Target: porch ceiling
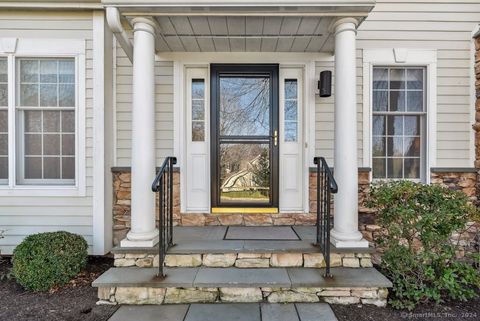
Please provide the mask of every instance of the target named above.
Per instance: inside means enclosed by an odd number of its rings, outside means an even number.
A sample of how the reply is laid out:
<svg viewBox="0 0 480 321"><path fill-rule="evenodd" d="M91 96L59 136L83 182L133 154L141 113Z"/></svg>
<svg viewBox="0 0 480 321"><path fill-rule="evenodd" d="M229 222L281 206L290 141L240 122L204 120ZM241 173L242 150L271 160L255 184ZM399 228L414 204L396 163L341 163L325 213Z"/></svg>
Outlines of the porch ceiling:
<svg viewBox="0 0 480 321"><path fill-rule="evenodd" d="M343 17L355 17L361 22L374 7L375 0L332 0L328 1L312 0L245 0L241 1L223 0L160 0L152 1L102 0L103 5L117 7L125 18L129 21L138 16L151 17L158 23L156 50L164 52L333 52L334 38L328 28L335 19Z"/></svg>
<svg viewBox="0 0 480 321"><path fill-rule="evenodd" d="M233 16L160 16L155 18L159 25L161 32L157 40L157 49L161 51L212 52L308 52L329 51L333 50L333 38L327 30L334 17L287 17Z"/></svg>

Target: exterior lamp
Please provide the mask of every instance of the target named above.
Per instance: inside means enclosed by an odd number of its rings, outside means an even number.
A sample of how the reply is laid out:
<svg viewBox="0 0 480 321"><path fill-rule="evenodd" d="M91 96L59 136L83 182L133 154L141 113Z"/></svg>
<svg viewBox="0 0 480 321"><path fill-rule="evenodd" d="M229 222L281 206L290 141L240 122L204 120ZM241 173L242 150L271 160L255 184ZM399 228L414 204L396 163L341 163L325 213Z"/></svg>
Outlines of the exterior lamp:
<svg viewBox="0 0 480 321"><path fill-rule="evenodd" d="M320 80L318 81L318 85L319 93L320 97L330 97L331 95L331 82L332 72L327 70L325 71L320 72Z"/></svg>

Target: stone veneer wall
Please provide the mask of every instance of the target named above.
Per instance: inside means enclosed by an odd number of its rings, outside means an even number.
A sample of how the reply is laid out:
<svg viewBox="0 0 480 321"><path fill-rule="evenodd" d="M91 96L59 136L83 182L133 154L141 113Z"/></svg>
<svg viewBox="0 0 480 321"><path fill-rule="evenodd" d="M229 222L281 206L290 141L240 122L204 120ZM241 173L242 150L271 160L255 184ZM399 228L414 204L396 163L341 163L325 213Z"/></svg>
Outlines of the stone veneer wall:
<svg viewBox="0 0 480 321"><path fill-rule="evenodd" d="M316 172L312 170L309 174L309 187L310 213L306 213L252 214L216 214L192 213L180 213L180 174L178 170L174 174L174 189L173 196L174 224L181 226L209 226L220 225L222 226L229 225L262 226L281 225L314 225L316 220ZM130 228L130 206L131 200L130 191L131 185L130 168L116 168L113 172L113 239L114 245L118 245ZM369 184L369 173L368 169L359 169L359 198L363 203ZM361 207L360 211L368 211Z"/></svg>

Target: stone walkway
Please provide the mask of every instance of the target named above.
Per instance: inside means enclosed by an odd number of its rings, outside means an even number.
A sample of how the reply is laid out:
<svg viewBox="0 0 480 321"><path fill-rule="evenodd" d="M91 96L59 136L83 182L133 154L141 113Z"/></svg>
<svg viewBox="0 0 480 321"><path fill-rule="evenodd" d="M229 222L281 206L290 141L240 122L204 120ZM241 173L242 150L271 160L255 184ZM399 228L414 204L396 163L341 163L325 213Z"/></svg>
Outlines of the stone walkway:
<svg viewBox="0 0 480 321"><path fill-rule="evenodd" d="M247 304L201 304L179 305L164 305L122 306L108 321L219 321L326 321L338 321L329 305L325 303L267 304L249 303Z"/></svg>

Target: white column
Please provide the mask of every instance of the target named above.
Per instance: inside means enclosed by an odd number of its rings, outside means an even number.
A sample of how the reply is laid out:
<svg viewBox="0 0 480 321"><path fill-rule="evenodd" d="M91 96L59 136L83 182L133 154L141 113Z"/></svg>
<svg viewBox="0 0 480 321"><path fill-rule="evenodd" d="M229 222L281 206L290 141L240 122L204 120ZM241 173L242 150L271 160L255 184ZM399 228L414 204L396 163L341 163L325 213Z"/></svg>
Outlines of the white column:
<svg viewBox="0 0 480 321"><path fill-rule="evenodd" d="M368 247L368 242L362 238L362 234L358 231L358 177L357 154L357 118L356 95L356 20L351 18L345 18L337 21L333 26L335 34L335 96L334 175L338 185L338 192L335 196L334 227L331 232L331 241L337 248L354 247Z"/></svg>
<svg viewBox="0 0 480 321"><path fill-rule="evenodd" d="M155 57L155 31L154 24L151 20L144 18L136 18L133 20L134 32L133 81L132 133L131 178L131 229L126 238L120 242L122 247L153 247L158 241L158 232L156 228L155 209L155 195L151 190L151 185L155 175L155 77L154 73Z"/></svg>

